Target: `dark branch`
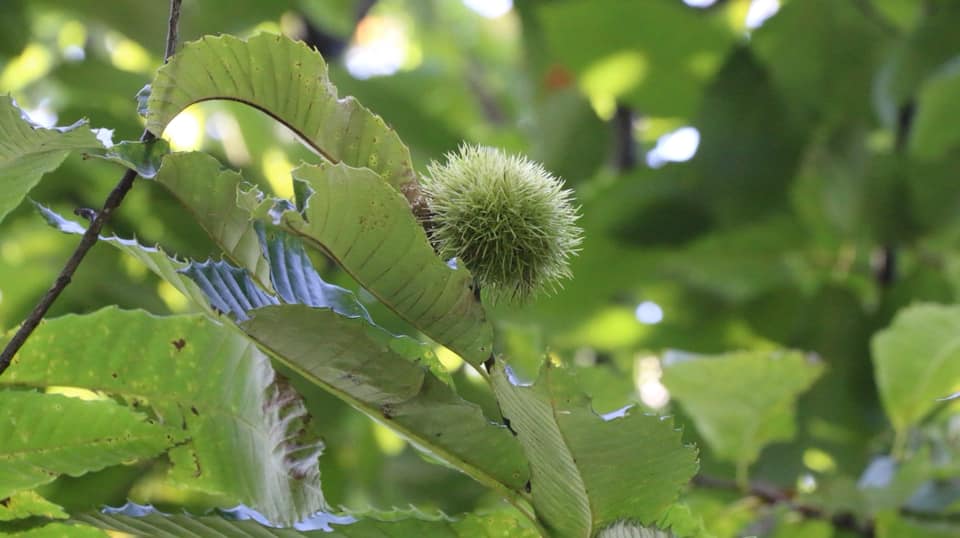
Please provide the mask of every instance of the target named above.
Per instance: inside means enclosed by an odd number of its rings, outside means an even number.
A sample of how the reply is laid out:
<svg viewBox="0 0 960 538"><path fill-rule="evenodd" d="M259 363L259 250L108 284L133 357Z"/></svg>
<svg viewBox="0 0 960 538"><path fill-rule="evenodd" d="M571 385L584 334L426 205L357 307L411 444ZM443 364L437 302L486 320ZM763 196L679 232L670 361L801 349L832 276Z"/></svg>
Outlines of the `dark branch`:
<svg viewBox="0 0 960 538"><path fill-rule="evenodd" d="M0 376L9 367L14 356L39 324L49 309L70 282L75 272L86 255L97 241L100 231L131 188L137 175L136 171L128 169L110 193L100 210L90 224L73 253L54 282L25 320L0 354ZM164 64L172 56L176 48L181 4L181 0L171 0L164 60ZM149 142L155 139L154 135L145 129L140 138L140 142Z"/></svg>
<svg viewBox="0 0 960 538"><path fill-rule="evenodd" d="M797 503L793 500L794 496L793 492L781 489L769 484L751 483L745 492L766 504L772 505L781 504L809 519L820 519L828 521L836 528L850 531L865 538L871 538L875 535L873 523L869 521L863 522L859 521L855 515L850 513L829 513L821 508ZM693 478L693 485L704 488L734 491L743 491L735 481L700 474Z"/></svg>
<svg viewBox="0 0 960 538"><path fill-rule="evenodd" d="M618 104L612 122L614 133L614 166L617 171L622 173L627 172L635 168L637 164L637 148L633 129L634 113L630 108L622 104Z"/></svg>

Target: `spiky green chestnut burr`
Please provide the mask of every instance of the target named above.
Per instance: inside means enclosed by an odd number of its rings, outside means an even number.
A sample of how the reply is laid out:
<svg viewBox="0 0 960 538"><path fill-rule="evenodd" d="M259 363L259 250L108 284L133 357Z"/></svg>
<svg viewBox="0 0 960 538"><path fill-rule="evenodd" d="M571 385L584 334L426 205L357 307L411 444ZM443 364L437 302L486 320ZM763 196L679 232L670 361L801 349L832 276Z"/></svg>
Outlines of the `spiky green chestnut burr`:
<svg viewBox="0 0 960 538"><path fill-rule="evenodd" d="M494 302L502 300L521 303L542 292L553 292L564 278L570 278L569 259L577 252L582 239L582 231L576 224L579 215L572 203L572 191L564 189L562 181L545 170L542 166L523 157L508 155L496 148L463 145L457 152L446 155L446 163L431 163L428 168L429 176L422 179L422 188L431 213L431 237L439 253L446 258L453 257L471 271L487 297Z"/></svg>

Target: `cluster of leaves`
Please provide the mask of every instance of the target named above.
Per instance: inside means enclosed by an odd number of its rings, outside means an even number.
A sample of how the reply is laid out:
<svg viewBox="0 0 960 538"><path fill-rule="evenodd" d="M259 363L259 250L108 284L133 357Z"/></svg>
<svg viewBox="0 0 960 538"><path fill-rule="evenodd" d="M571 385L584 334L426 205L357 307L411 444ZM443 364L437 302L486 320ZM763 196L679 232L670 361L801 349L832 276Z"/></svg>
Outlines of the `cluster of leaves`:
<svg viewBox="0 0 960 538"><path fill-rule="evenodd" d="M159 135L192 102L223 100L250 104L292 130L315 154L288 146L292 182L278 186L258 163L270 161L270 124L244 108L210 104L207 113L239 119L247 157L237 157L236 138L208 141L207 152L170 152L165 142L107 144L83 123L60 129L39 129L7 97L0 105L0 217L7 216L0 241L0 325L11 327L50 278L45 261L61 252L24 197L31 192L47 221L66 233L84 230L58 213L95 203L118 163L143 176L114 228L57 311L94 312L55 318L41 326L0 379L0 531L30 535L103 535L103 530L169 536L296 535L483 536L954 536L960 495L956 402L942 399L960 390L956 261L956 70L958 9L947 1L846 2L791 0L759 29L742 26L750 1L729 0L701 10L673 0L518 2L510 19L524 31L512 42L471 22L458 2L382 2L378 17L401 13L421 25L425 65L393 77L357 82L301 44L272 35L204 38L189 44L155 76L144 110L148 128ZM523 309L480 304L471 289L472 275L436 256L417 218L418 164L452 149L464 138L528 153L577 187L587 237L566 290ZM143 82L85 44L90 59L61 63L31 85L5 88L53 96L63 117L87 116L130 139L136 130L128 99ZM245 29L293 8L309 29L348 35L359 2L232 2L235 19L223 21L216 1L185 5L185 35ZM158 54L160 9L125 0L109 12L72 1L14 2L8 21L77 16L142 40L145 54ZM611 130L600 119L618 106L642 148L675 127L694 125L702 142L688 162L607 169ZM386 427L408 442L401 456L386 457L375 449ZM658 325L639 324L635 307L653 301L666 313ZM370 504L420 503L428 511L364 511ZM330 80L384 115L397 132L350 98L340 99ZM30 36L7 31L1 45L16 54ZM99 512L128 498L171 508L165 513L136 505ZM200 516L202 507L245 507ZM187 307L168 298L174 290L190 300Z"/></svg>

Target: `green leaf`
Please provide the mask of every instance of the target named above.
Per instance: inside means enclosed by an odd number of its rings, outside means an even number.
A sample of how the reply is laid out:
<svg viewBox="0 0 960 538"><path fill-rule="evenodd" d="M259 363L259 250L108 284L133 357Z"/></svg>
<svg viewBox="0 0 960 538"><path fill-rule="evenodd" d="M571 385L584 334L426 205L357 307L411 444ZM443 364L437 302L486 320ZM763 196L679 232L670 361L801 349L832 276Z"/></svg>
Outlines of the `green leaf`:
<svg viewBox="0 0 960 538"><path fill-rule="evenodd" d="M217 318L218 312L210 302L207 293L186 273L192 264L171 257L158 248L150 247L142 245L135 240L128 240L117 237L100 236L99 240L111 245L138 260L158 276L169 283L211 317ZM35 204L35 206L47 223L62 232L70 234L81 235L85 232L85 227L77 222L65 218L40 204Z"/></svg>
<svg viewBox="0 0 960 538"><path fill-rule="evenodd" d="M186 45L166 64L160 68L152 84L148 103L147 128L158 136L177 114L193 103L215 99L238 101L262 110L294 131L316 151L332 162L370 168L413 202L418 199L416 174L412 167L409 151L396 134L382 120L351 98L339 98L328 77L327 66L322 57L305 44L281 36L260 34L245 41L231 36L207 36Z"/></svg>
<svg viewBox="0 0 960 538"><path fill-rule="evenodd" d="M263 233L264 248L271 256L271 276L279 293L312 306L328 306L335 311L297 306L267 306L279 304L276 298L261 291L244 272L223 262L188 263L170 259L161 251L116 238L101 238L147 264L154 272L216 316L216 311L233 313L239 321L254 317L240 326L284 362L303 375L377 420L385 421L384 411L395 416L387 424L447 463L511 497L523 488L528 476L521 449L506 429L487 420L479 407L460 398L441 378L423 367L437 370L434 357L426 353L422 345L411 339L394 337L368 323L366 314L348 291L322 282L311 266L298 241L276 231ZM58 227L69 229L74 224L47 210L48 215ZM277 276L296 274L297 278Z"/></svg>
<svg viewBox="0 0 960 538"><path fill-rule="evenodd" d="M910 132L909 149L912 154L920 159L931 160L946 156L960 145L960 108L956 98L960 91L960 60L954 60L947 64L927 79L920 89L917 99L917 112Z"/></svg>
<svg viewBox="0 0 960 538"><path fill-rule="evenodd" d="M409 439L417 446L508 497L515 497L527 481L527 470L520 446L506 428L487 420L478 406L462 399L447 385L425 367L424 346L408 338L392 336L361 319L349 319L329 310L290 305L254 309L251 320L240 323L241 328L263 347L308 379Z"/></svg>
<svg viewBox="0 0 960 538"><path fill-rule="evenodd" d="M180 440L181 436L173 427L149 423L146 416L110 401L87 401L58 395L6 390L0 392L0 470L0 500L16 492L51 482L62 474L77 476L114 465L155 456ZM21 351L14 359L13 365L0 380L4 384L23 384L17 373L19 364L32 358L29 352ZM39 331L38 336L27 343L42 341L48 331ZM76 355L77 347L75 340L70 351ZM66 377L60 385L70 384ZM40 360L43 367L52 366Z"/></svg>
<svg viewBox="0 0 960 538"><path fill-rule="evenodd" d="M624 522L619 522L599 532L598 538L674 538L673 534L656 529L647 528L637 525Z"/></svg>
<svg viewBox="0 0 960 538"><path fill-rule="evenodd" d="M248 271L262 288L270 291L269 262L262 254L259 239L247 211L237 207L237 190L244 180L239 173L224 169L216 159L204 153L191 152L171 154L165 157L155 179L170 191L191 213L194 218L234 264Z"/></svg>
<svg viewBox="0 0 960 538"><path fill-rule="evenodd" d="M476 367L489 358L492 350L492 328L479 301L475 296L472 277L465 268L452 269L435 255L423 229L417 222L401 196L387 187L377 176L368 170L339 165L324 164L319 166L304 165L293 171L294 178L309 186L312 192L306 200L299 201L304 208L303 214L290 210L284 211L277 218L284 227L327 253L380 301L432 339L448 347ZM260 204L253 214L259 218L269 218L275 210L269 200Z"/></svg>
<svg viewBox="0 0 960 538"><path fill-rule="evenodd" d="M107 514L86 514L78 516L77 520L100 528L142 536L161 538L231 538L237 536L248 536L286 538L307 537L344 538L366 538L370 537L401 538L420 536L431 538L534 538L538 536L534 531L521 525L512 515L501 513L485 514L469 514L458 520L446 518L428 518L416 512L408 514L402 512L380 520L372 515L350 522L351 518L336 518L321 514L311 520L314 530L303 530L272 528L263 526L253 520L231 520L214 516L192 516L188 514L160 514L155 512L141 517Z"/></svg>
<svg viewBox="0 0 960 538"><path fill-rule="evenodd" d="M155 139L148 142L130 141L122 141L100 152L92 152L88 155L119 164L125 167L136 171L139 176L150 179L155 177L164 157L170 153L170 148L168 142L162 139Z"/></svg>
<svg viewBox="0 0 960 538"><path fill-rule="evenodd" d="M827 0L809 0L786 5L751 36L751 48L768 67L774 82L792 102L803 105L807 110L827 113L833 121L839 116L848 122L871 113L870 102L863 97L869 94L876 65L881 56L884 35L881 28L868 18L852 3ZM806 46L796 47L798 41L804 42ZM836 54L836 50L844 50L845 54Z"/></svg>
<svg viewBox="0 0 960 538"><path fill-rule="evenodd" d="M41 128L29 121L10 97L0 95L0 220L20 203L26 195L40 180L43 175L59 167L73 149L101 148L101 144L91 130L85 127L85 122L81 121L70 126L50 129Z"/></svg>
<svg viewBox="0 0 960 538"><path fill-rule="evenodd" d="M884 408L895 429L901 433L920 421L941 403L936 400L960 390L960 307L925 304L909 307L899 312L890 326L876 334L871 343L877 385Z"/></svg>
<svg viewBox="0 0 960 538"><path fill-rule="evenodd" d="M86 316L69 316L45 322L18 354L11 368L0 379L0 384L40 387L62 385L101 391L121 398L133 407L149 407L161 423L180 431L189 439L169 452L173 465L170 478L181 486L225 497L252 506L277 524L289 523L325 507L320 487L317 460L322 444L307 433L304 423L306 411L300 399L283 379L276 377L266 356L237 332L198 315L159 318L140 312L109 308ZM93 431L86 420L73 419L72 424L83 425L81 433L64 429L75 436ZM48 417L62 416L47 410Z"/></svg>
<svg viewBox="0 0 960 538"><path fill-rule="evenodd" d="M0 521L9 521L34 517L41 517L51 519L65 519L69 517L62 507L48 500L31 490L17 492L0 502Z"/></svg>
<svg viewBox="0 0 960 538"><path fill-rule="evenodd" d="M688 116L697 106L704 82L716 71L733 42L733 34L720 18L697 12L678 2L621 2L617 0L595 0L590 2L543 2L536 4L537 29L542 31L552 57L579 75L581 88L595 100L599 98L633 105L646 114L657 116ZM622 23L637 20L640 26Z"/></svg>
<svg viewBox="0 0 960 538"><path fill-rule="evenodd" d="M80 525L60 523L53 523L20 532L9 533L0 532L0 537L33 538L107 538L109 535L102 530L85 525Z"/></svg>
<svg viewBox="0 0 960 538"><path fill-rule="evenodd" d="M938 522L928 522L913 520L903 516L894 511L888 511L878 515L876 522L876 538L899 538L903 537L918 538L952 538L957 536L960 531L960 525L946 521Z"/></svg>
<svg viewBox="0 0 960 538"><path fill-rule="evenodd" d="M493 386L504 415L517 434L530 462L533 503L538 517L557 537L587 537L616 522L627 519L649 524L661 517L697 469L696 450L681 443L681 435L670 419L628 411L620 418L605 421L591 409L588 399L577 389L572 371L546 364L533 388L514 385L504 365L499 362L492 376Z"/></svg>
<svg viewBox="0 0 960 538"><path fill-rule="evenodd" d="M795 403L799 395L810 387L823 371L823 365L800 352L740 352L714 356L669 356L664 359L663 383L691 418L699 431L718 458L737 463L739 478L743 479L748 466L756 460L764 446L773 442L791 440L795 434Z"/></svg>

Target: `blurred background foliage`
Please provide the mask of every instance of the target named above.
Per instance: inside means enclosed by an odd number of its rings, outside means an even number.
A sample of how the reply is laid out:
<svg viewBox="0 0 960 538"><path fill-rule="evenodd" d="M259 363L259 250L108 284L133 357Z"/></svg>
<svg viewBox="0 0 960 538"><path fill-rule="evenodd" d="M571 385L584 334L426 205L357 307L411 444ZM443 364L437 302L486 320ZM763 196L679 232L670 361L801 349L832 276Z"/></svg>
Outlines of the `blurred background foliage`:
<svg viewBox="0 0 960 538"><path fill-rule="evenodd" d="M464 141L497 146L540 160L577 191L587 238L565 290L525 308L496 307L499 343L523 378L533 378L543 349L578 369L599 413L633 403L661 413L678 413L688 440L700 444L703 474L732 479L734 467L716 457L676 406L663 379L663 353L795 348L816 354L826 369L798 403L796 437L766 446L750 469L750 478L801 492L838 509L885 459L895 441L876 395L869 340L903 307L918 301L954 303L960 287L960 4L951 0L462 0L184 0L181 39L190 41L206 33L283 33L309 43L325 54L340 95L353 95L387 120L411 148L419 171ZM11 93L36 123L51 126L88 118L92 126L114 129L114 141L135 138L143 128L133 95L150 79L161 58L167 3L157 0L6 0L0 23L0 92ZM403 440L314 388L303 388L328 449L321 462L327 499L353 508L419 505L455 513L499 502L458 473L425 462ZM291 195L289 171L297 162L317 159L280 126L255 110L228 103L203 103L183 112L165 134L175 150L203 149L277 195ZM51 231L26 202L0 226L0 330L15 327L51 281L76 241ZM51 313L88 312L112 303L158 313L185 312L190 305L171 288L114 249L96 248ZM140 180L112 221L112 232L198 259L218 253L172 198L151 182ZM201 506L213 502L162 488L159 463L58 480L43 492L64 507L134 501ZM947 404L909 438L922 463L937 469L936 492L916 501L920 508L960 510L960 414ZM74 157L45 179L30 197L67 213L79 207L98 207L120 172L104 161ZM755 523L766 508L732 494L694 488L686 497L719 537L765 531ZM449 351L437 350L463 393L496 413L489 394ZM833 530L770 510L780 536L830 536ZM376 319L397 332L409 330L362 292ZM350 281L327 263L325 275L344 285Z"/></svg>

